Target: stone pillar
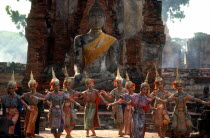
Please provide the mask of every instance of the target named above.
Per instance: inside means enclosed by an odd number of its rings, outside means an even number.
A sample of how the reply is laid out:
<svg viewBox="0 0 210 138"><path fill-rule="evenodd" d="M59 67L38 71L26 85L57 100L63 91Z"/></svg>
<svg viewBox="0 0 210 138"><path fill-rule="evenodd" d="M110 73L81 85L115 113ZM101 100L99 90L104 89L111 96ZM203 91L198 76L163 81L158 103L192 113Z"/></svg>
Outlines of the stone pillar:
<svg viewBox="0 0 210 138"><path fill-rule="evenodd" d="M154 67L153 63L156 63L157 67L160 68L161 68L162 60L162 53L165 42L164 26L161 18L162 2L160 1L149 0L145 0L144 3L143 13L144 21L142 33L141 52L141 63L139 67L140 68L141 68L143 73L146 75L146 72L150 69L152 69L150 80L153 79L152 81L154 81L155 75Z"/></svg>
<svg viewBox="0 0 210 138"><path fill-rule="evenodd" d="M37 81L39 81L41 73L44 69L47 64L47 58L49 54L48 52L50 47L49 43L48 45L49 32L47 27L46 20L47 12L46 14L47 4L47 0L38 1L36 0L32 0L31 3L32 3L31 8L29 15L27 19L27 26L25 30L26 32L26 38L28 42L28 48L27 63L25 76L23 82L23 87L24 85L27 89L27 83L30 78L30 72L33 71L34 77Z"/></svg>

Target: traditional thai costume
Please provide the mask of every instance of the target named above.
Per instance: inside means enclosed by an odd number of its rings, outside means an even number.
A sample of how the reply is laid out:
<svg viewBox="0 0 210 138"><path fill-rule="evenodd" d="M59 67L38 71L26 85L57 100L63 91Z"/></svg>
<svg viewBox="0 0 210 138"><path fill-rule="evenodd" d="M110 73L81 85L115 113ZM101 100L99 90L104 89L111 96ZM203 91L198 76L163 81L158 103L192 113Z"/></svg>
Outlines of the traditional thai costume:
<svg viewBox="0 0 210 138"><path fill-rule="evenodd" d="M171 129L176 133L180 133L182 135L188 135L192 130L193 125L191 121L191 117L188 113L186 105L187 100L188 101L194 101L194 97L184 92L178 92L168 98L168 101L175 101L176 106L175 106L172 118L172 124ZM176 79L173 83L173 85L180 84L184 83L183 82L181 79L177 68L177 74Z"/></svg>
<svg viewBox="0 0 210 138"><path fill-rule="evenodd" d="M152 119L155 125L155 129L159 132L157 133L164 133L159 135L162 135L159 137L165 137L165 132L167 131L168 125L168 124L170 121L168 113L166 106L166 104L162 102L155 99L154 107L157 109L152 112ZM171 94L168 92L164 90L154 90L151 94L150 97L156 97L156 96L162 99L163 100L168 98ZM163 79L162 78L159 74L157 70L156 65L155 66L156 74L155 83L154 81L155 87L155 89L157 89L157 83L163 83Z"/></svg>
<svg viewBox="0 0 210 138"><path fill-rule="evenodd" d="M12 120L14 125L15 126L10 126L9 129L9 134L19 134L19 132L14 133L14 132L16 125L17 121L18 123L20 111L18 110L18 106L21 104L20 99L21 101L21 96L20 96L15 93L12 95L8 94L8 95L3 96L1 100L2 100L3 110L3 115L7 118ZM17 84L14 77L14 70L10 81L9 82L7 87L9 88L9 86L14 86L12 87L17 88ZM17 126L17 128L19 127L20 129L20 126Z"/></svg>
<svg viewBox="0 0 210 138"><path fill-rule="evenodd" d="M145 112L144 108L150 104L151 99L146 96L147 95L138 94L133 96L132 97L132 103L134 107L133 108L133 115L132 113L133 121L133 134L134 138L142 138L144 137L145 129ZM141 88L148 87L149 87L149 84L146 82L148 82L147 77L145 81L145 82L141 84ZM148 75L147 76L148 78Z"/></svg>
<svg viewBox="0 0 210 138"><path fill-rule="evenodd" d="M86 130L92 128L100 127L100 125L98 113L98 106L100 102L99 91L95 89L89 89L83 92L84 94L85 109L84 122L84 129ZM88 100L85 99L88 97ZM91 100L94 99L96 100Z"/></svg>
<svg viewBox="0 0 210 138"><path fill-rule="evenodd" d="M100 98L104 103L106 102L102 96L101 96L99 91L96 89L87 89L86 91L82 92L83 96L84 104L85 104L85 108L84 113L85 111L84 120L84 129L87 130L98 127L100 127L100 125L98 113L98 106L100 102ZM93 81L95 81L89 78L88 77L86 73L86 75L86 82Z"/></svg>
<svg viewBox="0 0 210 138"><path fill-rule="evenodd" d="M69 100L66 100L64 104L63 108L65 115L65 127L69 128L71 126L71 122L73 121L77 121L78 118L77 117L76 112L74 108L75 103ZM65 77L63 85L65 90L64 89L64 93L68 95L70 97L68 98L74 99L74 98L79 96L79 92L74 90L72 90L68 91L65 87L65 83L72 83L73 79L72 77L69 77L66 67L65 66L64 73Z"/></svg>
<svg viewBox="0 0 210 138"><path fill-rule="evenodd" d="M33 135L32 136L36 133L36 134L39 134L39 124L40 116L42 108L41 104L36 97L35 99L34 96L37 97L43 97L43 95L37 92L31 93L33 92L28 92L23 95L23 97L24 99L32 110L31 111L27 110L26 113L25 120L24 124L25 136L29 136ZM28 86L31 87L30 84L35 85L36 88L38 84L35 79L34 81L32 72L31 71L30 81L28 82ZM39 107L38 105L39 103ZM36 128L36 132L35 131Z"/></svg>
<svg viewBox="0 0 210 138"><path fill-rule="evenodd" d="M182 91L181 90L183 89L179 87L182 87L183 81L182 81L178 72L178 67L177 69L177 73L175 81L172 84L174 88L177 88L178 92L170 96L168 99L164 100L163 100L158 97L156 97L156 99L162 101L162 102L175 101L176 105L174 110L172 120L172 124L171 128L175 135L179 137L184 136L189 136L191 131L192 131L193 124L192 124L190 115L189 115L187 110L186 103L188 101L195 101L204 104L210 104L210 102L206 102L201 100L202 99L195 98L192 96Z"/></svg>
<svg viewBox="0 0 210 138"><path fill-rule="evenodd" d="M132 105L128 104L127 103L123 109L124 123L124 133L125 135L129 135L132 136L133 134L133 125L132 110ZM132 100L132 96L137 94L135 93L134 93L131 95L128 93L124 94L120 97L128 103L129 102ZM127 78L125 79L127 80L125 85L126 89L128 86L131 86L134 91L135 89L135 83L132 83L129 78L128 74L126 73Z"/></svg>
<svg viewBox="0 0 210 138"><path fill-rule="evenodd" d="M123 109L122 104L114 104L112 107L112 116L114 119L117 126L122 125L123 123ZM127 92L128 94L128 90L124 88L119 89L117 88L113 89L110 93L114 98L115 100L114 102L118 101L122 95L126 94ZM114 81L114 85L117 86L117 81L121 81L122 83L123 79L120 75L119 69L118 67L116 79Z"/></svg>
<svg viewBox="0 0 210 138"><path fill-rule="evenodd" d="M45 97L47 100L51 101L51 104L49 114L49 125L51 128L51 133L54 133L63 132L65 120L64 115L63 108L64 100L69 100L69 96L64 93L64 92L61 91L55 92L56 91L48 93ZM52 68L52 73L53 79L51 81L51 86L55 83L59 83L59 81L56 77L53 69Z"/></svg>
<svg viewBox="0 0 210 138"><path fill-rule="evenodd" d="M188 133L192 131L193 124L192 124L190 115L189 115L187 110L186 103L188 101L193 101L194 97L191 96L184 92L180 92L182 93L177 93L172 96L167 100L171 101L175 101L176 105L176 106L173 113L172 121L172 125L171 127L174 132L177 132L181 134L185 134L186 131Z"/></svg>
<svg viewBox="0 0 210 138"><path fill-rule="evenodd" d="M65 115L65 127L70 127L72 121L77 121L78 118L77 117L76 112L74 108L75 103L70 101L68 101L66 100L64 104L64 110L63 108ZM73 99L79 95L79 92L74 90L69 90L71 91L64 91L64 93L68 95L71 99Z"/></svg>

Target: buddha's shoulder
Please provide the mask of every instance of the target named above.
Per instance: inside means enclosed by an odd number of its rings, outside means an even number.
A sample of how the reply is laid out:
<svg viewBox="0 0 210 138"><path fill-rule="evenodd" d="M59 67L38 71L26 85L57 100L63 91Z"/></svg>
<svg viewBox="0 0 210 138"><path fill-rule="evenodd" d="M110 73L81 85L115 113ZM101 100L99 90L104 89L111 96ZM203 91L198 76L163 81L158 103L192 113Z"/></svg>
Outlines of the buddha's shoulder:
<svg viewBox="0 0 210 138"><path fill-rule="evenodd" d="M86 33L87 34L81 34L76 36L75 39L76 40L81 40L88 37L90 35Z"/></svg>

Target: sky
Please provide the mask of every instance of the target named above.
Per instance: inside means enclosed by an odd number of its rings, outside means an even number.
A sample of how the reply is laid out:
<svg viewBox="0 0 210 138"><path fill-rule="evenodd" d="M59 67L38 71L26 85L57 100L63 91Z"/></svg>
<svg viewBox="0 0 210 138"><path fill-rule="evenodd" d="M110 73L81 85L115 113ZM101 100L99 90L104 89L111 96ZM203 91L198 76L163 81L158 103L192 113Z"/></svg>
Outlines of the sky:
<svg viewBox="0 0 210 138"><path fill-rule="evenodd" d="M15 32L19 32L21 31L17 30L15 25L11 20L10 16L8 15L7 14L5 8L8 5L10 5L13 10L17 10L22 14L26 14L27 16L30 11L31 7L31 2L30 2L27 0L19 0L19 2L16 1L18 0L0 0L0 14L1 18L0 25L0 31L8 31Z"/></svg>
<svg viewBox="0 0 210 138"><path fill-rule="evenodd" d="M193 37L195 32L203 32L209 34L210 34L210 20L209 16L210 10L210 0L190 0L189 7L183 7L183 8L185 12L186 16L182 21L176 20L174 23L170 21L167 21L167 25L169 29L169 33L172 38L176 37L183 38L191 38ZM5 8L6 5L11 5L12 9L16 10L20 10L18 11L23 14L28 14L30 10L31 6L30 2L27 0L20 0L18 3L17 0L0 0L0 13L1 17L0 26L0 31L6 31L19 32L14 24L6 13ZM24 4L24 9L23 7Z"/></svg>
<svg viewBox="0 0 210 138"><path fill-rule="evenodd" d="M172 38L176 37L183 38L191 38L193 37L195 32L201 32L205 33L210 34L210 20L209 16L210 10L210 0L190 0L189 7L183 7L186 16L180 23L177 19L175 23L173 23L170 21L167 22L167 25L169 29L169 33Z"/></svg>

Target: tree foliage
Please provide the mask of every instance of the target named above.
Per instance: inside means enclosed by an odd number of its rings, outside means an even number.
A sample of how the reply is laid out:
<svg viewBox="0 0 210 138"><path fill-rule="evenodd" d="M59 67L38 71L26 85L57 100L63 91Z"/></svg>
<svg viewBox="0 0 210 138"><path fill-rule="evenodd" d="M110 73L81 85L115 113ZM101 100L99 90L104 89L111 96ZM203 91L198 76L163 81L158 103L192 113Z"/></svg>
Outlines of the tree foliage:
<svg viewBox="0 0 210 138"><path fill-rule="evenodd" d="M195 39L197 36L197 38L208 37L208 34L201 32L198 32L194 33L194 35Z"/></svg>
<svg viewBox="0 0 210 138"><path fill-rule="evenodd" d="M162 2L162 17L163 21L167 21L169 19L173 21L175 19L180 19L180 20L184 18L185 18L185 16L184 12L181 8L181 6L187 6L189 5L189 1L191 0L161 0Z"/></svg>
<svg viewBox="0 0 210 138"><path fill-rule="evenodd" d="M20 29L23 34L25 28L27 24L26 23L26 15L24 14L20 14L19 11L15 10L12 10L10 6L8 4L5 9L7 13L11 18L12 22L14 22L16 26L16 27L19 31Z"/></svg>

